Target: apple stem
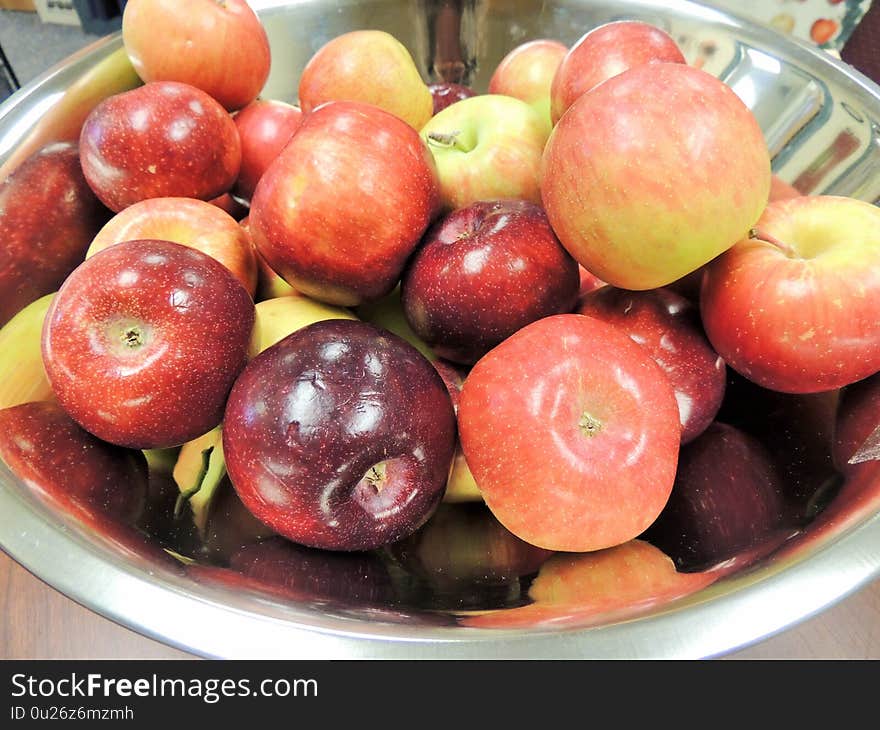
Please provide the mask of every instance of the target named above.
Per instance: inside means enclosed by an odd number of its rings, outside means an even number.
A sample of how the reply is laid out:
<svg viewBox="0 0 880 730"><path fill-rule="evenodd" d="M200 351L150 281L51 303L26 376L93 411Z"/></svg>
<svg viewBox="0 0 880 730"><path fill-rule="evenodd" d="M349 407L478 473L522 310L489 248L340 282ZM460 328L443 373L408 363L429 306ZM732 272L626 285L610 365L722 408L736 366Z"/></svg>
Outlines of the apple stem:
<svg viewBox="0 0 880 730"><path fill-rule="evenodd" d="M427 133L427 141L429 145L437 147L450 148L456 148L466 151L460 144L456 144L459 140L460 130L448 133L434 132Z"/></svg>
<svg viewBox="0 0 880 730"><path fill-rule="evenodd" d="M123 331L121 338L124 344L131 348L139 347L142 343L141 333L137 329L132 327Z"/></svg>
<svg viewBox="0 0 880 730"><path fill-rule="evenodd" d="M790 258L796 257L797 253L790 245L757 228L751 228L748 235L750 240L756 240L767 243L774 246Z"/></svg>
<svg viewBox="0 0 880 730"><path fill-rule="evenodd" d="M375 488L377 493L381 491L386 479L386 466L385 462L379 462L370 468L364 478L371 486Z"/></svg>

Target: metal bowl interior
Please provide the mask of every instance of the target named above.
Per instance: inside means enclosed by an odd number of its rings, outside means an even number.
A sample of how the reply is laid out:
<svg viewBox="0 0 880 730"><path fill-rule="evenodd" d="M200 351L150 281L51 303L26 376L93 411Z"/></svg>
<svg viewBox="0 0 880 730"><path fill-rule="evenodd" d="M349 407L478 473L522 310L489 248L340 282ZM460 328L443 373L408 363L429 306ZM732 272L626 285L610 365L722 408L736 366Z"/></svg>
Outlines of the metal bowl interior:
<svg viewBox="0 0 880 730"><path fill-rule="evenodd" d="M75 521L46 504L0 462L0 545L16 560L58 590L95 611L145 635L203 656L289 658L502 658L507 657L630 658L714 657L757 641L815 614L880 575L880 469L835 483L835 494L813 520L770 554L738 571L735 559L719 577L687 595L601 610L570 604L517 621L467 622L472 616L511 615L523 606L527 583L478 586L476 598L456 583L446 591L434 588L361 596L351 585L359 579L342 564L312 568L316 577L295 595L236 580L223 567L207 561L185 567L154 545L122 539ZM738 17L690 2L558 0L466 0L459 2L388 0L299 0L295 2L254 2L270 37L274 64L263 95L295 103L299 71L322 44L339 33L365 27L386 29L409 47L426 80L455 80L483 91L496 64L517 44L535 38L555 38L570 44L592 27L611 20L640 19L664 28L679 42L688 59L727 82L754 112L764 131L776 174L803 192L845 195L876 203L880 196L880 87L819 49L785 38ZM0 106L0 179L30 152L51 141L75 138L86 114L102 98L138 84L116 35L101 41L46 73ZM343 589L324 590L337 582Z"/></svg>

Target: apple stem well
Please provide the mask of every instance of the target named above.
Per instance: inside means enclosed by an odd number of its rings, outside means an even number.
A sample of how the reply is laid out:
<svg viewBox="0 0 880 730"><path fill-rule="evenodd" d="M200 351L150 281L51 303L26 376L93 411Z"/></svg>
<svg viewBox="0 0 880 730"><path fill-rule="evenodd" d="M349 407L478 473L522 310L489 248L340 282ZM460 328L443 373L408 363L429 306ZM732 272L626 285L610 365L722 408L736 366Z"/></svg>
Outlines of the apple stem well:
<svg viewBox="0 0 880 730"><path fill-rule="evenodd" d="M793 247L769 234L756 228L751 228L747 237L751 240L755 240L767 243L777 248L789 258L797 257L797 253Z"/></svg>
<svg viewBox="0 0 880 730"><path fill-rule="evenodd" d="M587 437L592 438L603 430L603 423L587 412L584 411L578 423L578 426L582 434Z"/></svg>
<svg viewBox="0 0 880 730"><path fill-rule="evenodd" d="M446 133L440 132L431 132L426 135L427 142L429 146L450 149L457 149L464 152L469 152L473 150L474 145L468 145L462 138L462 133L460 129L455 131Z"/></svg>

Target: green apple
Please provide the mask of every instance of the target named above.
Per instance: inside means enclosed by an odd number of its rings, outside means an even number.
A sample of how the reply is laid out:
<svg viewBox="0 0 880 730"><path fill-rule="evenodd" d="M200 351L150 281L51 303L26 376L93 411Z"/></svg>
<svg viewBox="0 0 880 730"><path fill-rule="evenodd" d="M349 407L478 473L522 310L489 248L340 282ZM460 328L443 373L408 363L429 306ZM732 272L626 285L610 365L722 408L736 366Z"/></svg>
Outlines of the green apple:
<svg viewBox="0 0 880 730"><path fill-rule="evenodd" d="M479 201L509 198L541 203L540 180L541 157L549 134L548 126L540 114L526 102L513 97L495 94L484 94L461 100L436 114L420 131L433 155L440 180L441 205L448 211Z"/></svg>

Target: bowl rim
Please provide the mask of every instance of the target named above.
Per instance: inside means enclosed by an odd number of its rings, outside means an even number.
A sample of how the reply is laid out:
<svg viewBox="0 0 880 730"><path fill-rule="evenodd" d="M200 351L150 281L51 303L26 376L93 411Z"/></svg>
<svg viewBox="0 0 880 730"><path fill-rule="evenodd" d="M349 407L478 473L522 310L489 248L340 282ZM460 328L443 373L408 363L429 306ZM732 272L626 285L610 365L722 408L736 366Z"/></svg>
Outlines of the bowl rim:
<svg viewBox="0 0 880 730"><path fill-rule="evenodd" d="M650 614L586 628L518 630L411 626L401 623L355 621L293 606L262 602L260 614L241 601L232 606L222 591L157 566L125 560L75 525L63 524L47 506L15 486L18 481L0 461L0 549L41 580L83 606L142 635L198 656L222 658L354 659L379 658L489 659L510 658L705 658L719 656L754 644L816 615L880 576L880 512L863 518L840 534L816 543L780 564L765 564L760 570L727 578ZM880 105L880 87L854 68L822 50L797 39L782 36L739 15L686 0L670 3L650 1L636 4L653 8L690 8L717 23L742 31L765 48L784 49L786 56L809 68L833 69L857 93L870 95ZM14 109L58 79L85 68L121 47L121 31L91 44L22 87L0 105L0 125ZM282 0L251 3L258 12L284 9Z"/></svg>

